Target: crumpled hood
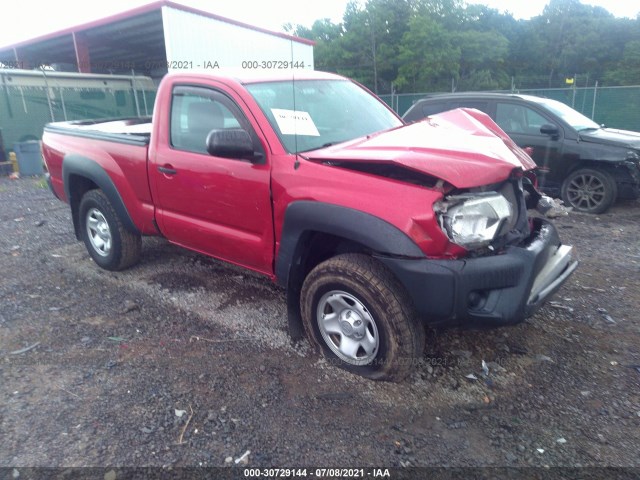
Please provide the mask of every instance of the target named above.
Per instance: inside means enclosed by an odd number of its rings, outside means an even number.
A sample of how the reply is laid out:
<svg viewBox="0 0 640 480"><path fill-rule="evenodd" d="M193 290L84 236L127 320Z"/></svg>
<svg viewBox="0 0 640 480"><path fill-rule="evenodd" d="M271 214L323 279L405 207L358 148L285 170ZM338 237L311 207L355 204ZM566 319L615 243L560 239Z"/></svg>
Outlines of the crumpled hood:
<svg viewBox="0 0 640 480"><path fill-rule="evenodd" d="M629 148L640 149L640 132L622 130L607 128L600 128L602 129L579 132L580 137L582 141L604 144Z"/></svg>
<svg viewBox="0 0 640 480"><path fill-rule="evenodd" d="M498 182L508 178L514 169L530 170L536 166L532 159L522 150L485 114L477 110L464 108L438 114L416 123L322 149L303 153L311 161L348 163L353 162L368 163L377 162L395 164L441 179L459 188L470 188Z"/></svg>

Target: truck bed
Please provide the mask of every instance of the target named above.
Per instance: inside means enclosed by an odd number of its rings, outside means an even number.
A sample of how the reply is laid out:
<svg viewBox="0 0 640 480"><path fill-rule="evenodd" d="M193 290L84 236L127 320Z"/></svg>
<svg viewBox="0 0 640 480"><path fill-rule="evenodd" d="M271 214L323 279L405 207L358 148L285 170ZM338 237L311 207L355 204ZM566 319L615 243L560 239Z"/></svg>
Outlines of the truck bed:
<svg viewBox="0 0 640 480"><path fill-rule="evenodd" d="M147 157L152 127L151 116L96 120L85 120L51 123L45 126L43 137L43 155L46 159L50 177L51 187L58 198L75 204L80 201L80 197L73 198L72 192L80 188L71 186L72 178L87 178L91 183L84 183L79 192L94 185L104 191L116 190L127 208L128 214L136 229L144 234L158 234L153 224L154 208L147 176Z"/></svg>
<svg viewBox="0 0 640 480"><path fill-rule="evenodd" d="M142 145L146 145L149 143L152 127L151 116L135 117L97 120L84 120L50 123L45 126L45 131L109 141L131 144Z"/></svg>

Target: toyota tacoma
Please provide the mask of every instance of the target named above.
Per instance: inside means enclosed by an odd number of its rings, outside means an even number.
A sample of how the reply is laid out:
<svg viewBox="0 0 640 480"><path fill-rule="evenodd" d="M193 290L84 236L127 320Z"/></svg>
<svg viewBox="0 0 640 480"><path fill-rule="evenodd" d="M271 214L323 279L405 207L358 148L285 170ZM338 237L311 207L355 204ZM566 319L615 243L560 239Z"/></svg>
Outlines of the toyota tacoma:
<svg viewBox="0 0 640 480"><path fill-rule="evenodd" d="M529 316L565 282L578 265L572 247L562 244L554 226L542 216L527 214L540 200L531 171L536 165L488 116L476 110L458 109L409 126L367 89L348 79L320 71L238 73L226 75L185 72L165 76L159 87L152 117L55 123L46 126L43 137L43 153L53 194L70 205L75 233L97 265L112 271L133 266L140 257L142 235L160 235L172 243L264 274L286 289L289 329L294 339L305 335L330 361L367 378L398 381L410 373L423 353L426 325L459 326L477 328L513 325Z"/></svg>

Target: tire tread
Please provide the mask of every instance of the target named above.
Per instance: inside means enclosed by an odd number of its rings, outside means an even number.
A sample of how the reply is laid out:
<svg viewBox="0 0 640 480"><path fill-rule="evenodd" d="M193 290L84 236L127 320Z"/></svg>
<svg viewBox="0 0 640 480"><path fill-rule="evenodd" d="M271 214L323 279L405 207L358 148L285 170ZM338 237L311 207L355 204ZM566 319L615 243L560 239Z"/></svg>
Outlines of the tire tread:
<svg viewBox="0 0 640 480"><path fill-rule="evenodd" d="M314 329L315 315L311 302L303 300L309 296L311 289L320 281L350 279L357 278L361 288L365 289L374 298L383 297L389 307L384 314L393 320L386 322L393 330L390 341L395 361L385 362L383 368L368 372L357 372L375 380L399 381L405 378L412 372L423 353L425 338L425 329L418 321L411 301L405 289L391 272L377 260L367 255L348 253L333 257L315 267L306 278L303 286L301 306L303 322L307 336L317 344L324 341L316 337Z"/></svg>
<svg viewBox="0 0 640 480"><path fill-rule="evenodd" d="M114 232L112 234L112 238L118 238L120 243L119 247L113 246L118 255L108 264L101 264L97 262L101 267L109 270L116 271L123 270L130 267L139 261L142 245L141 236L126 229L122 221L105 194L99 189L88 191L82 198L80 209L80 219L83 238L86 238L83 215L86 209L84 205L92 202L102 211ZM89 244L86 248L90 249Z"/></svg>

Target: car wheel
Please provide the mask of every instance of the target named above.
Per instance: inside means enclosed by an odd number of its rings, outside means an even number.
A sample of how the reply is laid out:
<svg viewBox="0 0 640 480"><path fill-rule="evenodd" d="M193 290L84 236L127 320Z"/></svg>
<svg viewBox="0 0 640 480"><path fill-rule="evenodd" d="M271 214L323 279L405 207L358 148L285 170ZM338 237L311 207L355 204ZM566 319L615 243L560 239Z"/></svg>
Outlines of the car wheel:
<svg viewBox="0 0 640 480"><path fill-rule="evenodd" d="M332 258L316 266L305 279L301 294L301 310L304 328L312 344L319 348L330 362L359 375L375 380L398 381L406 377L415 367L423 352L425 337L424 326L418 322L410 300L404 289L390 271L375 259L362 254L344 254Z"/></svg>
<svg viewBox="0 0 640 480"><path fill-rule="evenodd" d="M81 226L81 236L89 253L94 261L102 268L114 271L121 270L131 266L139 260L141 249L141 236L127 230L123 225L115 210L104 193L99 190L91 190L84 195L81 201L79 211Z"/></svg>
<svg viewBox="0 0 640 480"><path fill-rule="evenodd" d="M605 212L614 202L617 196L617 188L614 180L610 174L602 170L590 169L580 169L570 173L563 183L561 194L566 205L572 207L578 211L595 214Z"/></svg>

